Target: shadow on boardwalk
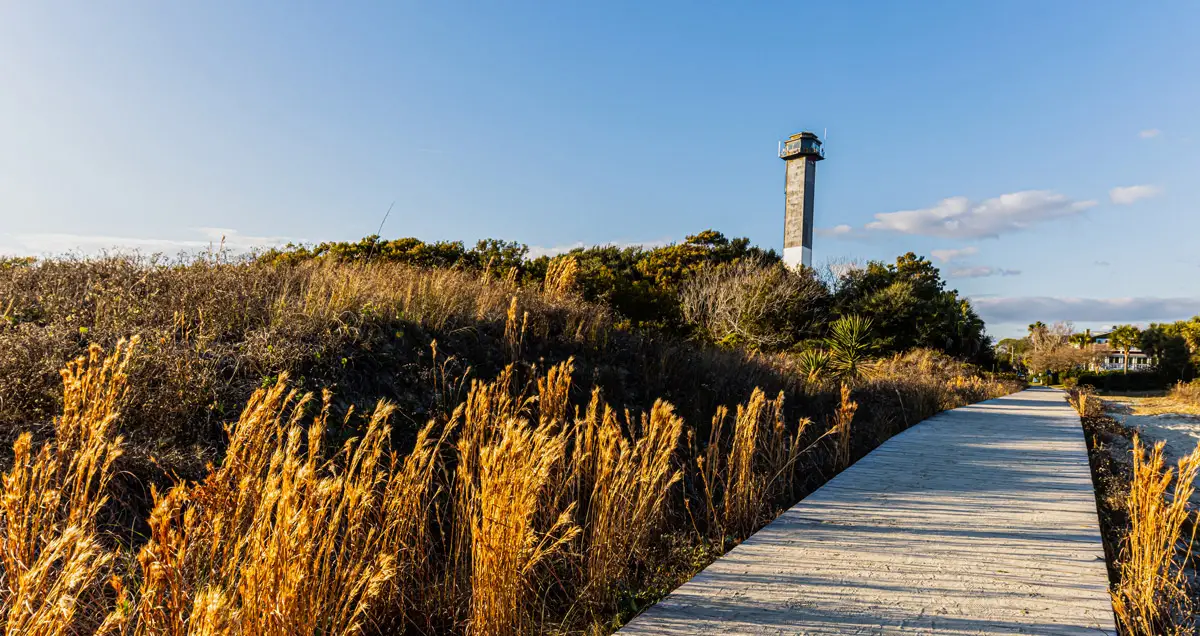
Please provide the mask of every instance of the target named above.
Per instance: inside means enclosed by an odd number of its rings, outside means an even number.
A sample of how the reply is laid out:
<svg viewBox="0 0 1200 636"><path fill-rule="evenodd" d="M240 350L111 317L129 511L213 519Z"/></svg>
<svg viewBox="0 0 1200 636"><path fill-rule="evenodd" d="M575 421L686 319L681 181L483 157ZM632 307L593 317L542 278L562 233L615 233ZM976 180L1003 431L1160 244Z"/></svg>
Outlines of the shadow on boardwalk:
<svg viewBox="0 0 1200 636"><path fill-rule="evenodd" d="M848 469L631 623L622 632L629 634L1082 634L1115 633L1089 467L1078 418L1056 390L1032 389L1015 395L940 414L900 434Z"/></svg>

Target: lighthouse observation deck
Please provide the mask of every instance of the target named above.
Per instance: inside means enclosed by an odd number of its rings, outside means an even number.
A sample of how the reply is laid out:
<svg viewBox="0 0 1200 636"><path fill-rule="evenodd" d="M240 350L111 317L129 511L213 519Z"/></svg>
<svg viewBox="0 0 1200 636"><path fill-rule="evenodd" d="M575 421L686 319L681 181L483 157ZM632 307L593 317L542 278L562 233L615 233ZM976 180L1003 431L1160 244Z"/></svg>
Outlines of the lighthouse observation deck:
<svg viewBox="0 0 1200 636"><path fill-rule="evenodd" d="M822 142L814 133L803 132L794 135L780 145L779 157L783 159L791 159L806 156L818 161L824 159L824 153Z"/></svg>

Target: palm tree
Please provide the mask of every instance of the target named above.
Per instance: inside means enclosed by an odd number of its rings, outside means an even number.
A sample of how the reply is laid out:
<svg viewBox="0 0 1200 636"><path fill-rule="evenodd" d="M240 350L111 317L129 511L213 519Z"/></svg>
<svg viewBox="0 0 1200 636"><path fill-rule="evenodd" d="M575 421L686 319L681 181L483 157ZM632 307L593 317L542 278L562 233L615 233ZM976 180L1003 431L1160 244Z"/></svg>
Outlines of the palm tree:
<svg viewBox="0 0 1200 636"><path fill-rule="evenodd" d="M1140 331L1134 325L1123 325L1119 326L1115 326L1109 336L1109 341L1112 346L1123 351L1123 373L1128 374L1130 350L1139 344L1140 338Z"/></svg>

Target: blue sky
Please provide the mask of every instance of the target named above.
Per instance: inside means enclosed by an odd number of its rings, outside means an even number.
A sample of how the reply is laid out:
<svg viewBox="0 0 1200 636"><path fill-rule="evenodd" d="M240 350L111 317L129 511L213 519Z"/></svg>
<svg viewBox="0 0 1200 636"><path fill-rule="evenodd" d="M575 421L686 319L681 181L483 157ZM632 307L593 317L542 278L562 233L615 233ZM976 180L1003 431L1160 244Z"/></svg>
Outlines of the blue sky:
<svg viewBox="0 0 1200 636"><path fill-rule="evenodd" d="M776 156L776 142L804 128L829 135L817 182L815 260L890 259L909 250L933 256L953 286L974 299L994 335L1012 335L1034 320L1072 319L1080 326L1183 318L1200 312L1200 177L1200 46L1194 38L1200 5L1192 2L847 2L757 3L239 3L5 3L0 6L0 253L49 253L119 246L169 252L201 248L222 236L237 249L297 240L351 240L374 232L390 202L396 201L383 235L471 241L484 237L511 238L549 252L578 244L663 242L709 227L779 249L782 241L783 164Z"/></svg>

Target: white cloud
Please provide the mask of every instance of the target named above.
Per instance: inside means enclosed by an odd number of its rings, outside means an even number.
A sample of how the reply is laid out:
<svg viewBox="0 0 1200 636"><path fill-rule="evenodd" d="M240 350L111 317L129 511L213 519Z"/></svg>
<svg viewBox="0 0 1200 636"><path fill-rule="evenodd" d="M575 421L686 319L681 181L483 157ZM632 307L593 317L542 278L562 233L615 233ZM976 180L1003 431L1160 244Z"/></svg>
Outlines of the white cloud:
<svg viewBox="0 0 1200 636"><path fill-rule="evenodd" d="M583 242L577 242L571 244L547 247L543 246L529 246L527 254L528 258L535 259L543 256L554 257L569 252L574 249L587 247Z"/></svg>
<svg viewBox="0 0 1200 636"><path fill-rule="evenodd" d="M1108 298L1008 297L974 298L972 302L980 316L990 323L1029 323L1039 320L1049 323L1056 321L1094 322L1110 324L1171 321L1189 318L1200 313L1200 298L1166 298L1144 297Z"/></svg>
<svg viewBox="0 0 1200 636"><path fill-rule="evenodd" d="M931 250L930 254L936 259L943 263L947 263L967 256L971 256L978 253L978 248L974 246L968 246L968 247L956 249L945 249Z"/></svg>
<svg viewBox="0 0 1200 636"><path fill-rule="evenodd" d="M60 233L33 233L4 235L7 240L0 247L0 252L24 255L49 255L76 252L92 254L107 250L126 251L134 250L173 253L202 251L224 247L234 252L246 252L256 249L283 245L290 242L298 243L302 240L280 236L257 236L245 235L234 229L201 227L190 230L198 237L193 239L172 239Z"/></svg>
<svg viewBox="0 0 1200 636"><path fill-rule="evenodd" d="M1109 195L1111 200L1114 204L1123 205L1131 204L1141 199L1149 198L1157 196L1162 193L1162 188L1152 185L1137 185L1125 187L1117 187L1110 190Z"/></svg>
<svg viewBox="0 0 1200 636"><path fill-rule="evenodd" d="M1075 201L1061 194L1049 191L1032 190L1006 194L976 203L964 197L947 198L930 208L875 214L876 220L864 226L867 231L889 232L946 238L965 239L996 237L1004 233L1019 231L1048 220L1075 215L1095 205L1096 201Z"/></svg>
<svg viewBox="0 0 1200 636"><path fill-rule="evenodd" d="M978 266L974 267L958 268L950 270L949 276L956 278L976 278L996 276L1013 276L1022 274L1020 270L1008 269L985 266Z"/></svg>
<svg viewBox="0 0 1200 636"><path fill-rule="evenodd" d="M820 236L841 236L850 234L853 230L852 226L845 224L841 224L830 228L816 228L815 233Z"/></svg>
<svg viewBox="0 0 1200 636"><path fill-rule="evenodd" d="M1139 137L1145 139L1157 137L1161 135L1161 131L1157 129L1147 129L1139 132Z"/></svg>

